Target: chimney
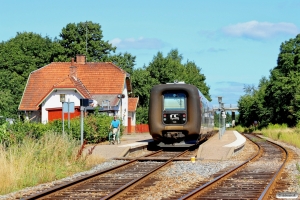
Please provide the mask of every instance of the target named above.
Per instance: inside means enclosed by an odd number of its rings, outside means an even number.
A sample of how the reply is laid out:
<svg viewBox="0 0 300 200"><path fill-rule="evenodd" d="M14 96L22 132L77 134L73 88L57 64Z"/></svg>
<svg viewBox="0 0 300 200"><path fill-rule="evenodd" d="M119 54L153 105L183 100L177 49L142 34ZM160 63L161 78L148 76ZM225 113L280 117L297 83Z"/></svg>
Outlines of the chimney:
<svg viewBox="0 0 300 200"><path fill-rule="evenodd" d="M77 55L76 56L76 63L79 64L85 64L86 60L86 59L85 55L79 54Z"/></svg>
<svg viewBox="0 0 300 200"><path fill-rule="evenodd" d="M71 58L71 64L73 67L74 63L74 58Z"/></svg>

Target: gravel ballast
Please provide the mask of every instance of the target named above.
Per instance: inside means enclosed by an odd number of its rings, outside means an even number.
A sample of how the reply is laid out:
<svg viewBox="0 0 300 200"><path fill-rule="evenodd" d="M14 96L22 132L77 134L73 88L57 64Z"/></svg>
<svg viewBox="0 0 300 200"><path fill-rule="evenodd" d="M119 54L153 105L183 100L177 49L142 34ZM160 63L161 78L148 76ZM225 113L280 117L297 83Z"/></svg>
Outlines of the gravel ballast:
<svg viewBox="0 0 300 200"><path fill-rule="evenodd" d="M209 181L212 175L227 167L231 167L236 166L247 160L256 152L257 148L252 142L247 140L243 149L236 153L229 159L224 161L204 160L196 160L195 164L190 161L181 161L173 162L170 167L159 171L157 174L158 180L154 186L150 186L142 192L140 198L147 199L161 199L164 197L169 196L179 191L187 188L200 181ZM104 170L114 166L119 165L127 161L119 160L109 160L109 161L99 164L89 171L78 173L70 177L28 188L9 194L0 196L0 199L16 199L26 195L28 195L43 191L54 186L70 181L82 176L93 173L100 170ZM284 172L288 174L287 178L290 184L287 191L300 193L300 188L298 182L300 173L297 169L297 163L300 163L300 149L294 147L283 142L273 141L289 149L299 156L291 161L286 165ZM266 163L270 165L277 163Z"/></svg>

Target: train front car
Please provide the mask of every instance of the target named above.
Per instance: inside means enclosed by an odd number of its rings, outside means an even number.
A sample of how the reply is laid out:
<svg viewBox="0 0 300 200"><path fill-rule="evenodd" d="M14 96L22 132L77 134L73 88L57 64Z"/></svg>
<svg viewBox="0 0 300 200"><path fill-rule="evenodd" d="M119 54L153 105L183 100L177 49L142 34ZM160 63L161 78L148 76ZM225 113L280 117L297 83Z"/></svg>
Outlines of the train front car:
<svg viewBox="0 0 300 200"><path fill-rule="evenodd" d="M176 83L174 84L167 84L157 85L153 87L150 94L149 115L149 129L153 139L157 144L159 146L185 146L185 147L194 145L201 136L200 134L202 114L201 109L202 105L201 102L201 98L199 95L199 90L195 86L187 84Z"/></svg>

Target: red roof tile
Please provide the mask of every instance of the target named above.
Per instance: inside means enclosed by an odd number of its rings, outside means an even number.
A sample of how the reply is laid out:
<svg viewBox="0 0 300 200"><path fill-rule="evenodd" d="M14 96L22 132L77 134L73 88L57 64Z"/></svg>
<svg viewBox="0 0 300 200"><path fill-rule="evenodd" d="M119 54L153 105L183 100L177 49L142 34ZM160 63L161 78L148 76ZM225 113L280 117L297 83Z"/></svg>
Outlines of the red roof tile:
<svg viewBox="0 0 300 200"><path fill-rule="evenodd" d="M22 99L19 106L19 110L37 110L41 101L51 92L53 88L75 88L85 97L89 97L96 94L117 94L122 93L124 87L124 83L126 79L126 72L112 63L106 63L104 62L79 64L75 62L54 62L32 72L29 76L26 87L24 91ZM72 72L70 69L71 65L76 66L76 73ZM77 76L75 78L71 75Z"/></svg>
<svg viewBox="0 0 300 200"><path fill-rule="evenodd" d="M128 98L128 111L133 112L137 111L136 110L139 98Z"/></svg>

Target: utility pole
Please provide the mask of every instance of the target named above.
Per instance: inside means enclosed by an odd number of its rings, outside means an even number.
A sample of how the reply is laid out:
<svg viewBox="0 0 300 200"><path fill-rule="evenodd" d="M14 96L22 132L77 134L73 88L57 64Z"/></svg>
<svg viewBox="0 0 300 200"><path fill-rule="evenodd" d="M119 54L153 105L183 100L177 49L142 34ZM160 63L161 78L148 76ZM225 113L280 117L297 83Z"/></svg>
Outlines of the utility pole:
<svg viewBox="0 0 300 200"><path fill-rule="evenodd" d="M221 139L221 111L222 97L220 96L218 97L219 107L219 139Z"/></svg>

